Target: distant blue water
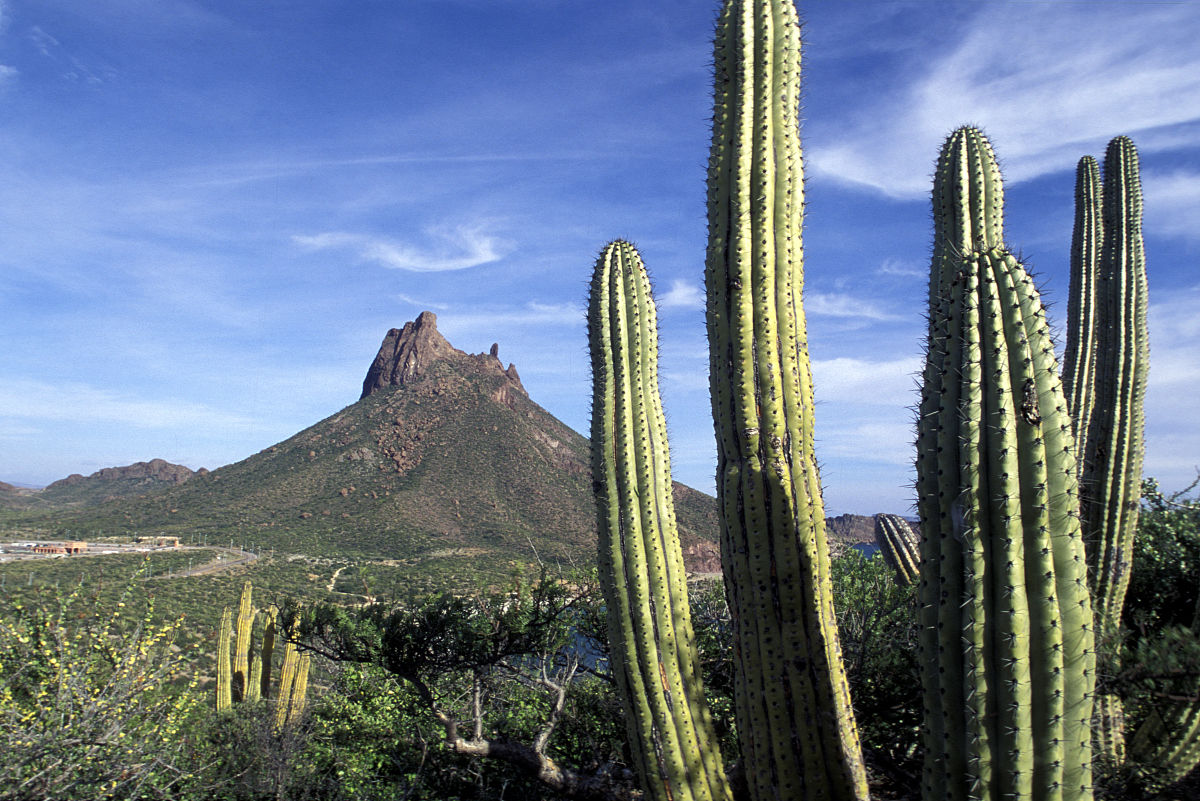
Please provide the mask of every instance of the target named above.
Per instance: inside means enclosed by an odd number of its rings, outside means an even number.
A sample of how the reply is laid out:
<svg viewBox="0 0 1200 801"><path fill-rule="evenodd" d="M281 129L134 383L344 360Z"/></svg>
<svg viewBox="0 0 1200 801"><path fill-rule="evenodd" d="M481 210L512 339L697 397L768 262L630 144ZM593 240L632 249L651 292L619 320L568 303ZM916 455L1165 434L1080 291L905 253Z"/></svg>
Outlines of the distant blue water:
<svg viewBox="0 0 1200 801"><path fill-rule="evenodd" d="M851 547L861 553L867 558L871 558L878 554L880 550L879 545L873 542L861 542L852 544Z"/></svg>

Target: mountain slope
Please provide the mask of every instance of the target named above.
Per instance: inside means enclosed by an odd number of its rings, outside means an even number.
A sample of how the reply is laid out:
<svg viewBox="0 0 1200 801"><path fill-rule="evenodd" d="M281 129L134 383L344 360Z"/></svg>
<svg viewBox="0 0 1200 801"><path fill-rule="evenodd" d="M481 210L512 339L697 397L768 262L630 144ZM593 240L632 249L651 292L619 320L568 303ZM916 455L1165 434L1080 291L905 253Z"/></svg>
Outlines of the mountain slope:
<svg viewBox="0 0 1200 801"><path fill-rule="evenodd" d="M207 534L212 542L226 537L291 552L405 560L426 559L446 554L496 565L540 559L591 563L595 545L595 514L587 441L529 399L513 366L502 367L494 345L490 354L466 354L451 347L436 329L436 318L428 311L402 329L390 330L368 373L361 400L263 452L153 495L110 501L86 511L57 512L51 517L60 528ZM694 567L716 570L717 514L713 498L677 484L675 490L682 537Z"/></svg>

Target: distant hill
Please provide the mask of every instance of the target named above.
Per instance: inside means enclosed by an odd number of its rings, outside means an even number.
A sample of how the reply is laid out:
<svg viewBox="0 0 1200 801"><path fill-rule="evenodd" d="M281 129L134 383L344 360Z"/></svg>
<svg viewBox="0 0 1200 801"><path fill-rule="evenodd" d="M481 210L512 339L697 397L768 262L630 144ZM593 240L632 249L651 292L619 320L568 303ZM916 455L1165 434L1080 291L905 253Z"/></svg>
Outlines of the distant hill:
<svg viewBox="0 0 1200 801"><path fill-rule="evenodd" d="M9 529L29 534L67 530L82 538L102 534L154 532L217 543L225 541L313 556L394 560L399 565L497 574L536 559L587 566L594 561L596 523L588 441L530 399L513 365L502 366L495 344L487 354L469 354L454 348L437 330L435 314L425 312L401 329L390 329L369 368L358 401L284 441L242 461L211 471L193 471L158 459L61 480L35 493L0 484L0 495ZM676 482L673 492L688 569L708 573L720 571L716 499ZM846 543L873 542L873 517L844 515L828 520L830 539Z"/></svg>
<svg viewBox="0 0 1200 801"><path fill-rule="evenodd" d="M86 477L80 474L73 474L33 493L32 496L37 502L60 506L75 506L99 503L121 497L143 495L184 483L194 475L207 473L205 469L194 471L185 466L170 463L157 458L147 462L138 462L128 466L104 468Z"/></svg>
<svg viewBox="0 0 1200 801"><path fill-rule="evenodd" d="M596 523L587 440L530 400L513 366L502 367L494 345L490 354L467 354L452 347L436 329L436 317L428 311L402 329L390 330L369 370L361 400L292 437L242 461L207 473L198 473L148 496L117 498L92 507L46 513L45 525L76 530L194 533L308 554L415 560L446 556L494 566L539 559L590 564L594 556ZM675 496L682 538L694 569L718 570L716 504L711 497L676 483ZM72 478L54 485L59 500L85 486L99 487L98 478Z"/></svg>

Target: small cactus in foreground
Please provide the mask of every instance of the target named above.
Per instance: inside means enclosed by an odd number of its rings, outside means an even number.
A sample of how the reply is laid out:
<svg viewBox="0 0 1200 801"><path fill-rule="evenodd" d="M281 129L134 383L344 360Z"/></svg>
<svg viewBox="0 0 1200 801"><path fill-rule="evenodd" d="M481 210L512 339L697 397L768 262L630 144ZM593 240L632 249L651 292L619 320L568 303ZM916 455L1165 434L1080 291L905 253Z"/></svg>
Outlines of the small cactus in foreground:
<svg viewBox="0 0 1200 801"><path fill-rule="evenodd" d="M224 608L218 634L215 704L218 711L230 708L234 702L254 702L271 697L272 661L277 631L277 610L273 605L266 610L261 650L256 653L253 646L252 633L257 612L252 606L252 583L246 580L240 597L235 639L232 610L228 607ZM285 651L285 666L289 656L294 660L293 673L282 677L279 694L284 722L297 719L304 705L309 657L306 653L302 658L295 656L295 646L289 642ZM284 690L288 693L287 700L283 699Z"/></svg>
<svg viewBox="0 0 1200 801"><path fill-rule="evenodd" d="M628 242L614 241L603 249L596 264L589 295L588 332L593 374L592 429L592 469L597 495L600 579L607 607L613 671L623 700L630 743L641 782L649 798L665 801L726 801L731 797L704 692L688 603L688 590L674 511L666 426L658 390L656 314L647 275L638 252Z"/></svg>

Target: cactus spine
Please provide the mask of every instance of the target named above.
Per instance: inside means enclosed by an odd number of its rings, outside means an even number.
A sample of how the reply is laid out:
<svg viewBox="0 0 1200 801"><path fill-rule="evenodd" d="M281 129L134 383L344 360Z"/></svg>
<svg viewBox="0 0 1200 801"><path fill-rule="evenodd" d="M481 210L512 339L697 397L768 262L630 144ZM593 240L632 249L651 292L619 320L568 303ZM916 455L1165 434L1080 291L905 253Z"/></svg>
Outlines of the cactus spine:
<svg viewBox="0 0 1200 801"><path fill-rule="evenodd" d="M880 514L875 516L875 539L885 560L896 572L896 582L902 586L908 586L918 579L920 557L919 538L905 518L892 514Z"/></svg>
<svg viewBox="0 0 1200 801"><path fill-rule="evenodd" d="M607 607L614 670L625 706L629 736L643 787L652 799L731 799L704 694L690 616L685 572L675 518L666 427L657 382L657 326L649 281L638 252L628 242L616 241L603 248L595 267L589 296L588 329L593 371L592 434L592 468L597 487L600 577Z"/></svg>
<svg viewBox="0 0 1200 801"><path fill-rule="evenodd" d="M720 14L715 38L713 135L708 172L707 324L710 349L710 379L718 452L717 482L721 513L722 559L734 628L736 667L736 711L744 765L752 798L867 798L866 777L842 663L833 609L823 507L814 448L812 388L802 304L802 249L803 169L798 127L801 35L792 0L727 0Z"/></svg>
<svg viewBox="0 0 1200 801"><path fill-rule="evenodd" d="M1076 469L1070 425L1042 304L1024 268L998 245L1003 232L996 228L953 243L936 242L931 277L931 327L918 427L918 490L923 532L920 599L921 605L926 757L924 797L928 799L1091 799L1091 723L1095 674L1093 633L1082 537L1079 529ZM986 141L978 131L960 128L946 141L935 182L934 219L939 219L939 199L959 197L958 219L970 219L967 207L980 198L999 198L1001 189ZM941 171L954 157L946 151L957 150L974 169ZM942 220L941 232L963 231L950 220ZM982 193L980 181L996 183Z"/></svg>

